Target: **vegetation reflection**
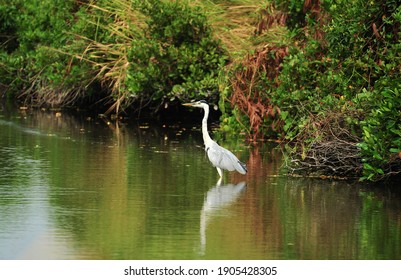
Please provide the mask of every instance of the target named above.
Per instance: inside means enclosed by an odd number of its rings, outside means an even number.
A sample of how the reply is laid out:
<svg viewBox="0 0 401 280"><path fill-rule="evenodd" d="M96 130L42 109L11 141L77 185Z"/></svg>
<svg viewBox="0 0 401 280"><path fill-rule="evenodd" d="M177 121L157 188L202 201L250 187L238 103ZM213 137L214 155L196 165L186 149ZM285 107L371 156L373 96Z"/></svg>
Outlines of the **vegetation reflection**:
<svg viewBox="0 0 401 280"><path fill-rule="evenodd" d="M281 151L264 144L246 150L227 140L229 148L242 158L248 158L248 176L235 173L225 174L223 181L216 184L218 175L205 156L199 129L165 124L136 123L113 125L96 118L81 118L44 112L27 112L14 115L3 114L0 119L1 158L0 209L3 214L0 219L0 245L13 244L9 237L12 232L28 237L33 225L22 220L26 215L18 211L7 211L31 203L42 207L34 214L43 220L41 225L56 233L52 240L41 239L40 246L68 246L68 250L58 251L59 258L92 259L401 259L401 213L399 205L400 194L391 188L386 192L370 188L365 185L343 181L291 178L280 175Z"/></svg>

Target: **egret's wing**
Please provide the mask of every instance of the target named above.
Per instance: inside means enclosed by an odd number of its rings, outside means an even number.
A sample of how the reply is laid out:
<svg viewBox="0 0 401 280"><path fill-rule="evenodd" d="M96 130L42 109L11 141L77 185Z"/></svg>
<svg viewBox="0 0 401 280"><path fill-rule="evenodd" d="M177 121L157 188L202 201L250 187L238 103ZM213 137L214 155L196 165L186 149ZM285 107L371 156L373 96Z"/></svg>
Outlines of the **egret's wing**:
<svg viewBox="0 0 401 280"><path fill-rule="evenodd" d="M213 142L210 146L206 148L207 153L209 159L214 166L223 169L230 171L232 171L237 170L239 173L244 174L247 172L245 165L246 164L241 163L238 159L233 153L226 149L218 145L217 143Z"/></svg>

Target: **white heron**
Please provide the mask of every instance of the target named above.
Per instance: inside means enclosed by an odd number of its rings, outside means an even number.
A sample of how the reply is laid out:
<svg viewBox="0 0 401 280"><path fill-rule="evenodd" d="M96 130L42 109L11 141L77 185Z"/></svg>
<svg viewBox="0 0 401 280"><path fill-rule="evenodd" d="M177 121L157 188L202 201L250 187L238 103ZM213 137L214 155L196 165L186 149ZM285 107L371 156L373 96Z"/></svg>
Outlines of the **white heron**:
<svg viewBox="0 0 401 280"><path fill-rule="evenodd" d="M204 116L202 122L202 132L205 149L209 159L212 164L217 170L221 178L223 175L223 170L233 171L235 170L242 174L246 174L247 170L246 165L240 161L238 159L233 153L217 144L215 141L213 141L209 135L207 127L207 123L209 112L209 106L206 101L202 100L191 103L184 103L183 106L188 106L202 108L204 109Z"/></svg>
<svg viewBox="0 0 401 280"><path fill-rule="evenodd" d="M200 219L200 246L201 244L200 253L204 255L206 248L206 232L208 224L213 216L218 216L220 211L224 211L224 207L228 207L238 199L243 192L246 186L246 182L241 182L237 184L233 184L221 185L222 179L220 178L215 186L211 189L206 194L201 212Z"/></svg>

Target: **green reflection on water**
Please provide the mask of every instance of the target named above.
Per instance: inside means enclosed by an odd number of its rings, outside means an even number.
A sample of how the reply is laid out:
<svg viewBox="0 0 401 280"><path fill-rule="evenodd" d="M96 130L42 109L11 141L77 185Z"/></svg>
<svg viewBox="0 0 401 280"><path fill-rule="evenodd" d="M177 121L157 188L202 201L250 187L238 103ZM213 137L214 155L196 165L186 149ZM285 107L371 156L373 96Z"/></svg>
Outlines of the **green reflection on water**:
<svg viewBox="0 0 401 280"><path fill-rule="evenodd" d="M287 178L278 175L281 162L279 153L264 145L246 148L235 144L228 146L242 159L248 163L249 175L227 174L219 186L217 171L210 166L203 150L199 128L142 123L116 126L96 118L86 119L63 114L60 118L48 112L3 113L0 119L0 237L0 259L27 258L97 259L401 259L401 214L399 193L387 189L373 190L360 185L341 182Z"/></svg>

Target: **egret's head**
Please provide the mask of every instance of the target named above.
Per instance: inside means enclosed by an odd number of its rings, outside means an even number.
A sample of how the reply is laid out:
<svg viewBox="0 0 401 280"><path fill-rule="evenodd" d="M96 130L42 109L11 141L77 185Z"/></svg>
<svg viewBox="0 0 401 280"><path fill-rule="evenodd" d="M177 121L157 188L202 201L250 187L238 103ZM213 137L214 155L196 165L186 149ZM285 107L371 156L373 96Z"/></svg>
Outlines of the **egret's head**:
<svg viewBox="0 0 401 280"><path fill-rule="evenodd" d="M201 100L199 101L198 101L190 103L185 103L181 105L193 107L205 108L209 106L205 100Z"/></svg>

